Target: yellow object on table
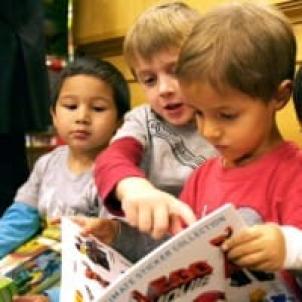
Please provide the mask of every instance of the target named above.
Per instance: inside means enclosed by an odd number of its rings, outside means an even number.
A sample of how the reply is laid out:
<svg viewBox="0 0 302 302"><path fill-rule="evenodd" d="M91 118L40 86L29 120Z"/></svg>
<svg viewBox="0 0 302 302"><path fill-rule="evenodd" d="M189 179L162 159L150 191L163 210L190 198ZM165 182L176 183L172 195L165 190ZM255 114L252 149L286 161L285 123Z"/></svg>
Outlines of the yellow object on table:
<svg viewBox="0 0 302 302"><path fill-rule="evenodd" d="M12 302L13 296L17 293L17 289L15 284L13 280L12 279L0 276L0 302Z"/></svg>

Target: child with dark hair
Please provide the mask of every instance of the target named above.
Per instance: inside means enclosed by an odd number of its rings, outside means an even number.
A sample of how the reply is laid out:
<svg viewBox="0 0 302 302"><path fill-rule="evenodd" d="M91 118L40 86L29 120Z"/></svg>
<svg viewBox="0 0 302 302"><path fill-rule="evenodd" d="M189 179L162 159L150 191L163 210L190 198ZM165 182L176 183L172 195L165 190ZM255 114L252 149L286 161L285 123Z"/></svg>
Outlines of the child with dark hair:
<svg viewBox="0 0 302 302"><path fill-rule="evenodd" d="M58 83L57 90L51 111L54 127L66 145L58 147L54 150L43 156L37 161L29 178L19 189L16 194L14 203L9 207L0 220L0 257L4 256L22 244L38 232L42 226L42 218L57 218L63 215L76 215L99 216L105 215L98 199L97 192L94 182L92 170L96 156L106 148L110 139L120 124L124 114L130 108L129 92L127 82L119 71L110 63L96 59L82 57L71 63L63 70Z"/></svg>
<svg viewBox="0 0 302 302"><path fill-rule="evenodd" d="M112 91L112 95L117 112L118 119L122 121L124 115L130 108L130 97L128 85L124 77L120 71L113 65L109 62L93 58L85 57L77 57L75 62L71 63L65 67L62 71L56 84L56 88L54 92L52 105L52 109L54 110L65 79L78 75L90 76L100 80L106 83L110 86Z"/></svg>

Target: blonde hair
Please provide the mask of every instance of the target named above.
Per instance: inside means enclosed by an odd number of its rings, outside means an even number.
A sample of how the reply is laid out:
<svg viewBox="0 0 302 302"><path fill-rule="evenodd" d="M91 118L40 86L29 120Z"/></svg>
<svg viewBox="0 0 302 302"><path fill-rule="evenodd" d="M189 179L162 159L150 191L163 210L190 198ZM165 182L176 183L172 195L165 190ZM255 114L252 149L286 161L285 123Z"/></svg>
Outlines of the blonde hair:
<svg viewBox="0 0 302 302"><path fill-rule="evenodd" d="M279 12L271 7L264 5L249 3L221 5L204 15L194 27L181 52L177 68L177 75L181 81L206 81L220 92L227 87L233 88L253 97L258 97L268 102L273 96L281 82L286 79L293 79L295 67L296 49L296 40L291 26L287 19Z"/></svg>
<svg viewBox="0 0 302 302"><path fill-rule="evenodd" d="M148 9L139 16L137 20L127 33L124 42L124 55L127 62L131 69L133 70L138 57L148 61L157 53L165 49L176 48L180 48L186 38L189 34L196 21L200 16L198 12L181 2L168 2L170 3L156 5Z"/></svg>

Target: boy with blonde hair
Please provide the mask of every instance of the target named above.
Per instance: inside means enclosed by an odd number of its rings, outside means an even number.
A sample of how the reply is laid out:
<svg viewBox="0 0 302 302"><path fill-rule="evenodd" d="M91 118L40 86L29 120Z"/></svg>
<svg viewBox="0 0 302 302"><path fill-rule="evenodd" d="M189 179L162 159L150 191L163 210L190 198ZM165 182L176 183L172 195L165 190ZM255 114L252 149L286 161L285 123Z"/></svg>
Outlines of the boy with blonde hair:
<svg viewBox="0 0 302 302"><path fill-rule="evenodd" d="M143 231L150 231L152 227L151 222L153 217L140 217L136 214L141 210L137 207L140 203L149 208L159 200L165 202L173 213L177 214L179 202L174 196L178 195L186 178L194 169L216 153L213 147L205 140L198 135L194 117L194 110L186 105L177 80L175 76L175 68L181 46L199 17L199 13L180 2L172 2L167 4L153 6L143 13L126 35L124 46L124 54L130 68L144 91L149 103L134 109L126 116L124 123L115 136L107 150L100 155L96 161L95 176L98 190L106 205L115 214L121 214L122 207L128 222ZM161 219L164 206L153 213L158 224L154 230L153 237L159 237L163 235L161 229L167 229L169 221ZM182 208L184 218L188 223L194 220L191 210Z"/></svg>

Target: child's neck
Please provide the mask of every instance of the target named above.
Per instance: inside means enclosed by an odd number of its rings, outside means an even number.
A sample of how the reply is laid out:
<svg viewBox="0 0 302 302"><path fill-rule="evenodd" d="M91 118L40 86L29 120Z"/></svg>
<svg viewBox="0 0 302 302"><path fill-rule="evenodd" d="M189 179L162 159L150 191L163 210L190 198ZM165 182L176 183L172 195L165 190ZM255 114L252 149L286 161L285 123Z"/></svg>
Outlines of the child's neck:
<svg viewBox="0 0 302 302"><path fill-rule="evenodd" d="M68 167L73 173L78 175L86 172L90 170L94 163L94 161L97 155L96 153L90 153L92 154L86 153L75 152L71 150L70 150L68 158Z"/></svg>
<svg viewBox="0 0 302 302"><path fill-rule="evenodd" d="M243 166L247 165L261 157L265 154L269 153L270 152L284 142L284 141L278 129L271 138L267 144L263 144L263 146L262 147L257 149L258 150L251 150L251 152L246 154L244 154L239 158L231 162L224 159L223 160L223 166L226 168L231 168Z"/></svg>

